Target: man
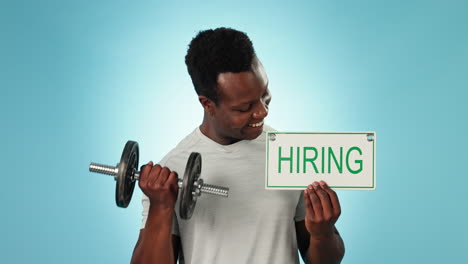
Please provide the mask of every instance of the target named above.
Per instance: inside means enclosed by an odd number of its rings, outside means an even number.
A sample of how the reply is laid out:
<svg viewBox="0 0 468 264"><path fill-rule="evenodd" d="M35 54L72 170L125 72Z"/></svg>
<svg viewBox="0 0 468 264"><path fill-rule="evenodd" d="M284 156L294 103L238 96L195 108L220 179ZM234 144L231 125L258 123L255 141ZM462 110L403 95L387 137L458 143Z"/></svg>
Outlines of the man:
<svg viewBox="0 0 468 264"><path fill-rule="evenodd" d="M271 98L268 88L268 81L264 68L255 54L251 41L244 33L229 28L201 31L191 42L186 57L187 68L204 111L203 123L184 139L156 165L150 162L142 167L139 185L145 195L143 199L143 223L131 263L175 263L178 259L182 263L282 263L298 263L298 248L304 261L311 264L324 263L340 263L344 253L344 244L334 225L340 214L340 205L336 194L323 182L314 182L304 192L294 191L268 191L264 189L265 149L265 132L273 130L264 124ZM191 220L182 220L174 210L178 203L177 199L178 191L177 183L178 173L183 173L188 156L192 151L201 152L203 161L201 177L208 183L230 187L229 198L225 199L206 195L200 197Z"/></svg>

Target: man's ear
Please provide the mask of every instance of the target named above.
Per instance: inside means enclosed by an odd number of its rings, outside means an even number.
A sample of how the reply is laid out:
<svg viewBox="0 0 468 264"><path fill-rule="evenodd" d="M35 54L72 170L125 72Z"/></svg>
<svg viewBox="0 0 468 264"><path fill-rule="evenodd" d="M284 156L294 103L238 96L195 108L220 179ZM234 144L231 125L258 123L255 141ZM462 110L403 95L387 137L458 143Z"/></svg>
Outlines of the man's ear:
<svg viewBox="0 0 468 264"><path fill-rule="evenodd" d="M215 108L215 103L211 100L205 96L199 96L199 101L204 109L205 113L206 113L211 116L215 115L214 114Z"/></svg>

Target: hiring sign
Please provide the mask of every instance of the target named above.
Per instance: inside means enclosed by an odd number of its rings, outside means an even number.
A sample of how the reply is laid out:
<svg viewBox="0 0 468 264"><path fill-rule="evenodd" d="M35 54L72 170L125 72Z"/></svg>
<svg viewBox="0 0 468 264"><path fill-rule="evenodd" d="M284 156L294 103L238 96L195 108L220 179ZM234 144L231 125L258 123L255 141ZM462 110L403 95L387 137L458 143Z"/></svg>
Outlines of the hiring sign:
<svg viewBox="0 0 468 264"><path fill-rule="evenodd" d="M267 132L266 149L266 170L265 185L266 189L304 189L313 182L323 180L333 189L362 190L374 190L376 186L376 132Z"/></svg>

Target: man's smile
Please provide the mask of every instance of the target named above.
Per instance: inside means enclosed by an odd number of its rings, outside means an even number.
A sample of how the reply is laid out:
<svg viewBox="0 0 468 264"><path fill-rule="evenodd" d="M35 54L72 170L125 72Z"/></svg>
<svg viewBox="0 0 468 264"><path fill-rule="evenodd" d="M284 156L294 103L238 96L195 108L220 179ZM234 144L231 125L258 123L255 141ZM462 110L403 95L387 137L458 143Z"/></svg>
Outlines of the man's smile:
<svg viewBox="0 0 468 264"><path fill-rule="evenodd" d="M263 120L262 121L258 122L260 123L248 124L249 127L255 127L253 128L257 127L261 127L263 124L264 123Z"/></svg>

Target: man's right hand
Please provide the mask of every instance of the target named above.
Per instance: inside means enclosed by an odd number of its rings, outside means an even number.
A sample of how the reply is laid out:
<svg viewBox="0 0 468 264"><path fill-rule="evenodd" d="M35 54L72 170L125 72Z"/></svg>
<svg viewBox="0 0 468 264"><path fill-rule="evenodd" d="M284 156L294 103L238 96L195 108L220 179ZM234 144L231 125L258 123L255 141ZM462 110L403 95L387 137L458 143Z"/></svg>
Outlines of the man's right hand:
<svg viewBox="0 0 468 264"><path fill-rule="evenodd" d="M174 236L172 233L172 226L174 214L174 209L178 193L178 177L176 172L170 170L166 167L162 168L158 163L155 167L151 161L148 164L141 166L140 171L139 185L144 194L149 198L150 203L147 220L144 227L141 231L132 258L132 263L176 263L179 252L180 239L176 246Z"/></svg>
<svg viewBox="0 0 468 264"><path fill-rule="evenodd" d="M162 167L158 164L153 166L153 162L150 161L148 164L141 166L140 171L139 186L143 192L150 200L150 209L155 210L174 209L178 193L178 176L176 172L172 171L172 172L166 167Z"/></svg>

